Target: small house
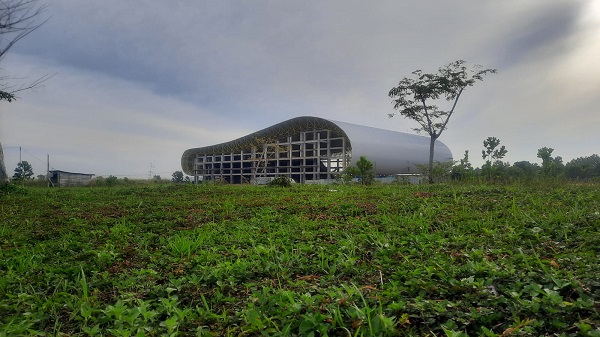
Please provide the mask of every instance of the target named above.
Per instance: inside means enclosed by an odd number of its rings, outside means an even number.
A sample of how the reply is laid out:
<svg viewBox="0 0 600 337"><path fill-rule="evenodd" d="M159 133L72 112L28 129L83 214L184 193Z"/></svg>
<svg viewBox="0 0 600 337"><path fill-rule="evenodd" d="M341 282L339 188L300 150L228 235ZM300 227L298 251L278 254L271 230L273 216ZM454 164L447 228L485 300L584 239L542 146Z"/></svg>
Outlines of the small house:
<svg viewBox="0 0 600 337"><path fill-rule="evenodd" d="M57 170L52 170L54 171L49 171L50 181L53 187L85 186L89 185L91 182L93 174L80 173L76 173Z"/></svg>

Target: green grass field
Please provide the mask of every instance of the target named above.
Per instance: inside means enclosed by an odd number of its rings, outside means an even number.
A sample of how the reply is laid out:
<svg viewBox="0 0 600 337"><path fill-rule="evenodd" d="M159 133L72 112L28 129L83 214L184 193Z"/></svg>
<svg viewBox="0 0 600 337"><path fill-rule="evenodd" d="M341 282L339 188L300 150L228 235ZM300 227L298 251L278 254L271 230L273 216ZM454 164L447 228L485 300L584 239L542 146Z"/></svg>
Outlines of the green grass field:
<svg viewBox="0 0 600 337"><path fill-rule="evenodd" d="M288 188L242 186L166 185L102 188L14 188L0 194L0 336L267 336L489 336L552 335L600 336L600 185L563 184L552 186L478 186L442 184L429 186L295 186Z"/></svg>

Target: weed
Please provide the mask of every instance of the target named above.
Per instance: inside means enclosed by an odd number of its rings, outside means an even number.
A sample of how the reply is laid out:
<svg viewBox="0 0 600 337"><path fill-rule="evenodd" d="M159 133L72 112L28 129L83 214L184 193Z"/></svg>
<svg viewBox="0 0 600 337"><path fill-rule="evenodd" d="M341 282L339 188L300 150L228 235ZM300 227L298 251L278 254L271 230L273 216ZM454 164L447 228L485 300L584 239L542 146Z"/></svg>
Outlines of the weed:
<svg viewBox="0 0 600 337"><path fill-rule="evenodd" d="M366 189L354 185L322 186L297 186L282 189L253 186L182 185L116 186L64 189L28 188L1 194L0 204L0 336L27 335L151 336L162 335L322 335L360 336L433 335L459 336L560 335L598 336L600 291L599 235L600 190L597 185L515 186L455 185L389 186L379 185Z"/></svg>
<svg viewBox="0 0 600 337"><path fill-rule="evenodd" d="M172 236L168 239L167 244L171 251L175 256L184 257L190 258L193 252L195 252L202 244L203 238L199 235L195 235L192 233L180 233Z"/></svg>

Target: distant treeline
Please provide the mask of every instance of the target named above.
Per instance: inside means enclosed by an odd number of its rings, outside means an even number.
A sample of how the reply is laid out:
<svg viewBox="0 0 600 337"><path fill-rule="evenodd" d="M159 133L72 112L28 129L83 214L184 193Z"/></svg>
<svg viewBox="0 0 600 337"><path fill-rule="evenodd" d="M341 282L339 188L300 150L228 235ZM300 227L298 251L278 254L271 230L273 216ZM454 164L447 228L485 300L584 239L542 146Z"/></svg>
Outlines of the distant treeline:
<svg viewBox="0 0 600 337"><path fill-rule="evenodd" d="M493 162L489 160L480 168L473 168L468 160L468 151L465 152L465 156L462 160L455 162L453 166L447 172L451 179L455 180L482 179L490 179L495 181L502 180L530 180L542 178L548 178L574 180L585 180L598 179L600 176L600 157L596 154L589 156L576 158L564 164L562 158L558 156L554 157L551 156L552 148L543 148L538 151L538 157L542 159L542 165L525 161L517 161L511 165L498 159Z"/></svg>

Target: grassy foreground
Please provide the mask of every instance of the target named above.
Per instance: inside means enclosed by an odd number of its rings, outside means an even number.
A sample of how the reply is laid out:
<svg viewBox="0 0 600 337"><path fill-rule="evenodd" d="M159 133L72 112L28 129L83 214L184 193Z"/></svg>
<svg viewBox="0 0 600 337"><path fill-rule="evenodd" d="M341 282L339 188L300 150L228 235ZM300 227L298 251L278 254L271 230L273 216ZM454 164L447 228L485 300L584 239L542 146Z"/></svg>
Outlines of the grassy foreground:
<svg viewBox="0 0 600 337"><path fill-rule="evenodd" d="M563 185L551 187L498 186L294 186L288 189L271 187L159 185L109 188L17 189L0 195L0 336L38 335L55 336L257 336L338 336L481 335L485 336L556 335L600 336L600 185Z"/></svg>

